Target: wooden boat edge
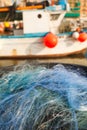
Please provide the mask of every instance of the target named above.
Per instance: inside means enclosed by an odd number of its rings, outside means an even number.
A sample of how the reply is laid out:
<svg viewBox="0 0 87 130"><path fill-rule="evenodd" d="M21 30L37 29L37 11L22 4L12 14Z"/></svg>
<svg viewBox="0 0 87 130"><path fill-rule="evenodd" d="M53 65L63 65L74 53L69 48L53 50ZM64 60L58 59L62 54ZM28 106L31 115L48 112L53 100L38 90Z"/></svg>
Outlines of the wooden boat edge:
<svg viewBox="0 0 87 130"><path fill-rule="evenodd" d="M43 55L18 55L4 56L0 56L0 60L11 59L36 59L36 58L40 59L43 58L41 59L52 58L58 58L62 57L60 58L70 55L83 53L87 50L85 49L83 49L78 51L72 52L61 54L53 54L47 55L49 54Z"/></svg>

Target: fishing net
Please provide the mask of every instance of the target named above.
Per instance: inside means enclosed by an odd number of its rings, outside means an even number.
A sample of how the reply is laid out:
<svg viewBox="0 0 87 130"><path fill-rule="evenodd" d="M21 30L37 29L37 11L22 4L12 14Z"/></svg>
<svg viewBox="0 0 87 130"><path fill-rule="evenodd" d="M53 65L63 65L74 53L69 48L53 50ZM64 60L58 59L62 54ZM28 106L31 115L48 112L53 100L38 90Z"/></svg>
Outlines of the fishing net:
<svg viewBox="0 0 87 130"><path fill-rule="evenodd" d="M76 69L77 70L72 70L71 68L67 69L65 66L61 65L56 65L50 68L49 67L41 66L34 66L27 64L29 65L16 66L12 71L5 73L4 71L2 75L1 74L0 83L0 130L87 130L87 80L86 76L82 75L81 74L80 70Z"/></svg>

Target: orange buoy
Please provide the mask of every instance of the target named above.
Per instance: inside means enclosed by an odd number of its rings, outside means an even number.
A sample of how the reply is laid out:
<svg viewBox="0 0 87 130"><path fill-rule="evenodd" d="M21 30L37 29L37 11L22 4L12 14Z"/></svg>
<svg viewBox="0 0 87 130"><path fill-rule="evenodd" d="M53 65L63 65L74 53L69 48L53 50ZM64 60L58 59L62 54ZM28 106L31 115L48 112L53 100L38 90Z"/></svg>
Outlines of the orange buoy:
<svg viewBox="0 0 87 130"><path fill-rule="evenodd" d="M87 34L85 32L81 32L83 33L80 33L78 39L80 42L84 42L87 38Z"/></svg>
<svg viewBox="0 0 87 130"><path fill-rule="evenodd" d="M75 31L80 32L81 30L81 28L79 27L75 29L77 30Z"/></svg>
<svg viewBox="0 0 87 130"><path fill-rule="evenodd" d="M55 5L55 1L53 0L51 0L51 6Z"/></svg>
<svg viewBox="0 0 87 130"><path fill-rule="evenodd" d="M4 31L4 27L3 23L0 23L0 33L3 33Z"/></svg>
<svg viewBox="0 0 87 130"><path fill-rule="evenodd" d="M52 33L48 33L44 38L44 43L46 47L52 48L56 46L58 42L58 40L57 36Z"/></svg>

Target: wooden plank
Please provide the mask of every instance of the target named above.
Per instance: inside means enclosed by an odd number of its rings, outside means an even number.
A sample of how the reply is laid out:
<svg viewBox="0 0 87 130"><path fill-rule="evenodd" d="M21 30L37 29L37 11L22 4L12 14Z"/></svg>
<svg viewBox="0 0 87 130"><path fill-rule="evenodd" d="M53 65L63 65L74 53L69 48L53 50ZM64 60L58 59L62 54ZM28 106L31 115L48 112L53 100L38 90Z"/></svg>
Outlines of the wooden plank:
<svg viewBox="0 0 87 130"><path fill-rule="evenodd" d="M8 12L9 10L9 8L7 7L2 7L1 9L0 7L0 12Z"/></svg>
<svg viewBox="0 0 87 130"><path fill-rule="evenodd" d="M38 9L42 9L43 7L43 5L34 5L30 6L18 7L15 9L18 11L27 10ZM9 7L1 7L0 10L0 12L8 12L9 11Z"/></svg>
<svg viewBox="0 0 87 130"><path fill-rule="evenodd" d="M39 9L43 8L43 5L34 5L36 6L33 5L31 6L19 7L18 6L16 10L28 10L35 9Z"/></svg>

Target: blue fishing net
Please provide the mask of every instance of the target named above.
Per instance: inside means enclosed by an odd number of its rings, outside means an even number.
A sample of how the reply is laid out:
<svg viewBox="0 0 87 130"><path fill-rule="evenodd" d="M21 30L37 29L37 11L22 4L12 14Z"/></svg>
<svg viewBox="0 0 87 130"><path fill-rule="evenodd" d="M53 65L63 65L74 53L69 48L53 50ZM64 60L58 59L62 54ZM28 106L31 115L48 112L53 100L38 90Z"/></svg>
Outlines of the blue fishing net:
<svg viewBox="0 0 87 130"><path fill-rule="evenodd" d="M76 70L72 70L71 68L67 69L65 66L61 65L56 65L50 68L48 67L38 65L38 66L27 65L23 65L21 66L17 66L11 71L6 74L5 71L3 74L0 79L0 130L87 130L87 77L83 75L81 75L80 71Z"/></svg>

